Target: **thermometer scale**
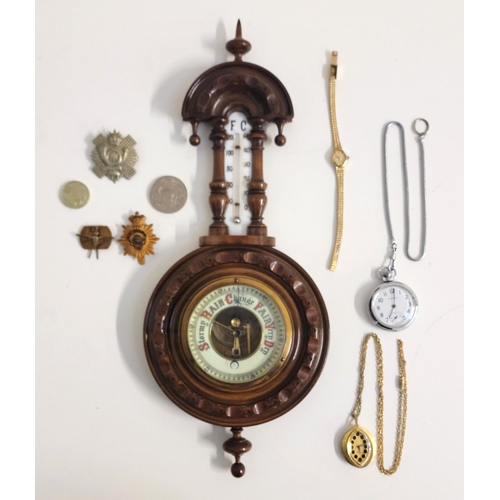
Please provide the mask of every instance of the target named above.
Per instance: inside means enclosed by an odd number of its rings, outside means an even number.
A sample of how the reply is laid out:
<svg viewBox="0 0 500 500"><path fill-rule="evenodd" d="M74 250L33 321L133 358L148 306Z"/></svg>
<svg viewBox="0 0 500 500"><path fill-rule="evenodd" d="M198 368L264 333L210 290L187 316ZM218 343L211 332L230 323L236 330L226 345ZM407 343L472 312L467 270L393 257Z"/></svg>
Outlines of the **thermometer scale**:
<svg viewBox="0 0 500 500"><path fill-rule="evenodd" d="M226 179L228 183L229 209L226 214L226 223L230 228L230 234L245 234L246 227L250 221L250 213L247 199L248 193L248 189L247 185L251 177L251 144L247 137L247 133L251 128L245 115L240 112L235 112L229 115L226 130L228 137L226 141L225 157L226 161Z"/></svg>

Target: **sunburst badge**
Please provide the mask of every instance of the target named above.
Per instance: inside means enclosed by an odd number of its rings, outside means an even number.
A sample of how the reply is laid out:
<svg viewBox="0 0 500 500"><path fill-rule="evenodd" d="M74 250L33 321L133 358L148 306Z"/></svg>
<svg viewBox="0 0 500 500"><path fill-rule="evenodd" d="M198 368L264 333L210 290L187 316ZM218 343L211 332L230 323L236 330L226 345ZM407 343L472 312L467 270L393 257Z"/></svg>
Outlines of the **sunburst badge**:
<svg viewBox="0 0 500 500"><path fill-rule="evenodd" d="M93 141L96 147L91 154L92 159L95 164L92 170L99 178L106 176L115 183L118 180L122 177L129 179L136 173L134 166L138 159L138 156L134 147L136 143L134 139L129 135L123 139L118 132L114 131L106 136L99 134Z"/></svg>
<svg viewBox="0 0 500 500"><path fill-rule="evenodd" d="M122 244L124 248L124 255L131 255L138 260L139 264L143 265L145 262L145 256L154 254L153 247L154 245L159 239L153 232L152 228L153 224L146 225L144 222L147 218L135 211L135 215L130 216L129 219L132 224L127 226L122 226L124 230L123 234L118 242Z"/></svg>

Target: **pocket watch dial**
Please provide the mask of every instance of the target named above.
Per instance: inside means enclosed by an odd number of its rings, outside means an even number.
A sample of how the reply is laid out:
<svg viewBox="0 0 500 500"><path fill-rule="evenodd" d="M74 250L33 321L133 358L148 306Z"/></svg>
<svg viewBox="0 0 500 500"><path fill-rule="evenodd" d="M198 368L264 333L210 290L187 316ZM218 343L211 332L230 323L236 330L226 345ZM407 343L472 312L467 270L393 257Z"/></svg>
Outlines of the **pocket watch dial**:
<svg viewBox="0 0 500 500"><path fill-rule="evenodd" d="M283 304L273 292L261 283L255 284L253 280L234 278L233 282L222 286L212 285L201 298L197 298L189 315L187 326L187 346L198 367L207 375L220 381L232 384L244 383L259 379L270 372L275 367L284 361L283 357L288 344L287 339L291 330L288 314Z"/></svg>
<svg viewBox="0 0 500 500"><path fill-rule="evenodd" d="M388 330L397 331L408 327L415 319L418 309L418 303L415 295L411 289L402 283L394 282L386 282L375 289L371 297L369 305L369 311L371 320L377 325Z"/></svg>

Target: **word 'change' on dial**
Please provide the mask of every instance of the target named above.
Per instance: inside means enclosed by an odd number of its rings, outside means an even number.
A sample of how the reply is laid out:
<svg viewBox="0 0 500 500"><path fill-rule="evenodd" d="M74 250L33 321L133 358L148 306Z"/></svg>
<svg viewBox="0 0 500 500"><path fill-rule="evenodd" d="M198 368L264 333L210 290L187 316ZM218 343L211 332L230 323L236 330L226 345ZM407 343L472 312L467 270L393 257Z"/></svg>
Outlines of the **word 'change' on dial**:
<svg viewBox="0 0 500 500"><path fill-rule="evenodd" d="M282 309L268 294L254 286L234 284L217 288L203 297L195 307L189 319L187 337L189 349L198 366L209 376L228 383L242 383L257 379L265 375L280 362L286 344L287 326Z"/></svg>

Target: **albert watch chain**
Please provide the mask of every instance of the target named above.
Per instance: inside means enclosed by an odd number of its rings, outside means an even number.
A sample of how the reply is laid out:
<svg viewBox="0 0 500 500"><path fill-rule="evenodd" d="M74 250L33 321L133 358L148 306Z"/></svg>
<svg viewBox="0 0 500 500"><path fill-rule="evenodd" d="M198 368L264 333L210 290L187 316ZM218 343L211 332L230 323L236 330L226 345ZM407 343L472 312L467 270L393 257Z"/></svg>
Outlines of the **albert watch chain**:
<svg viewBox="0 0 500 500"><path fill-rule="evenodd" d="M403 349L403 342L398 339L398 359L400 379L396 441L393 464L388 470L384 466L384 424L383 363L382 348L379 338L374 332L366 335L363 341L360 356L359 378L358 382L357 397L351 415L354 420L355 424L345 435L342 442L342 450L346 459L350 464L360 468L366 467L372 460L374 455L377 454L377 464L381 473L388 475L395 473L399 466L401 460L405 435L407 414L407 398L406 365ZM364 385L364 376L367 348L370 338L374 339L376 356L378 397L377 402L377 437L376 442L368 431L358 425L358 419L361 412L362 396Z"/></svg>
<svg viewBox="0 0 500 500"><path fill-rule="evenodd" d="M371 321L376 325L386 330L399 331L411 325L415 319L418 311L418 302L415 293L405 284L394 281L396 274L395 264L398 245L395 238L390 215L387 160L387 137L390 127L394 125L399 129L399 137L403 175L405 202L405 210L406 256L413 261L418 261L422 259L425 253L426 237L426 207L425 184L425 167L423 141L429 128L428 122L420 118L413 123L413 129L417 136L420 152L421 203L422 225L420 248L419 254L414 257L410 255L409 250L410 230L408 173L405 146L404 130L401 124L397 122L389 122L384 129L383 157L384 185L384 204L389 238L392 252L389 265L380 269L378 275L383 282L372 292L368 305L368 311ZM425 129L421 132L417 131L416 127L419 122L423 122Z"/></svg>

